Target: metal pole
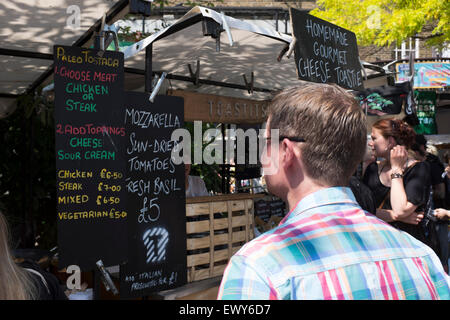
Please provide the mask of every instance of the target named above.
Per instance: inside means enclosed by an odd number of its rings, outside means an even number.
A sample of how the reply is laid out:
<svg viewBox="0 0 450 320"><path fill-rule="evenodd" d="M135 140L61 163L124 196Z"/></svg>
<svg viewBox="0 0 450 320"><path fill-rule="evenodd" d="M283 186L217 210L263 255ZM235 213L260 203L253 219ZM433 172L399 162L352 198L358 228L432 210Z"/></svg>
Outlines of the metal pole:
<svg viewBox="0 0 450 320"><path fill-rule="evenodd" d="M152 91L152 44L150 44L146 47L145 56L145 92L151 93Z"/></svg>

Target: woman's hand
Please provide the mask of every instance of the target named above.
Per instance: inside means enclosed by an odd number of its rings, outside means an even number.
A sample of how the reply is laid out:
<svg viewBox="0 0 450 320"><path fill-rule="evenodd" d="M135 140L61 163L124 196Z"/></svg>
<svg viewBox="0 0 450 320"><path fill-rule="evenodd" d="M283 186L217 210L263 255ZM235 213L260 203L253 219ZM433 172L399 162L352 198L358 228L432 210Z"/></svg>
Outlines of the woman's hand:
<svg viewBox="0 0 450 320"><path fill-rule="evenodd" d="M424 212L414 212L408 216L398 219L398 221L399 221L410 224L416 225L420 223L420 222L424 217Z"/></svg>
<svg viewBox="0 0 450 320"><path fill-rule="evenodd" d="M437 208L436 210L435 208L435 216L439 219L440 219L444 220L449 219L450 215L450 211L441 208Z"/></svg>
<svg viewBox="0 0 450 320"><path fill-rule="evenodd" d="M401 170L403 173L403 169L406 163L408 156L407 149L403 146L398 145L394 147L393 147L390 152L390 160L391 168L394 170Z"/></svg>
<svg viewBox="0 0 450 320"><path fill-rule="evenodd" d="M450 180L450 166L447 166L445 169L446 174L447 172L447 176Z"/></svg>

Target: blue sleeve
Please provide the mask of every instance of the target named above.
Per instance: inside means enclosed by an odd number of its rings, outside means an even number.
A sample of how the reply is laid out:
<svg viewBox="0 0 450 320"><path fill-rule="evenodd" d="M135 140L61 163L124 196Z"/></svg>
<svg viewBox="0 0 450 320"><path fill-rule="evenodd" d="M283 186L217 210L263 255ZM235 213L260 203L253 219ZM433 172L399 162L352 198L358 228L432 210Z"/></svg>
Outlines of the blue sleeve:
<svg viewBox="0 0 450 320"><path fill-rule="evenodd" d="M260 300L277 299L277 293L269 281L264 280L266 277L261 269L257 270L257 268L250 265L249 264L245 257L234 255L225 270L224 275L219 290L218 299L227 300Z"/></svg>

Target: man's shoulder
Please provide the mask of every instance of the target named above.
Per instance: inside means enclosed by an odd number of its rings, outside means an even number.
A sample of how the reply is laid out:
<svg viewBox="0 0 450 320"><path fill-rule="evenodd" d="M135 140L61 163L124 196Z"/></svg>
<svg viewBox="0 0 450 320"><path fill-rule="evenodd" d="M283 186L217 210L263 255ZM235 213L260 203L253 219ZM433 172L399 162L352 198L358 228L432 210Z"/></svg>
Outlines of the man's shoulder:
<svg viewBox="0 0 450 320"><path fill-rule="evenodd" d="M375 257L379 260L426 256L433 252L421 242L405 232L398 230L371 214L361 209L355 209L347 212L317 213L304 218L295 219L280 225L247 243L236 253L253 264L259 264L263 262L277 266L294 264L299 265L322 264L321 260L333 260L338 250L340 255L348 258L334 262L344 265L346 261L353 263L360 261L368 261Z"/></svg>

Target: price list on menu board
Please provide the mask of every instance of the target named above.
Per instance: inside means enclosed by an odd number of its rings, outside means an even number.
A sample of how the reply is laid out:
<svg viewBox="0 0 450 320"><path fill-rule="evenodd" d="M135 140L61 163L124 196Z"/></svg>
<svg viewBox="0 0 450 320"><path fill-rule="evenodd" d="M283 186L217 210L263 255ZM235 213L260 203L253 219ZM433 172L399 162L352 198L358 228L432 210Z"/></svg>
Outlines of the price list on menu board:
<svg viewBox="0 0 450 320"><path fill-rule="evenodd" d="M125 158L124 145L126 138L126 131L123 121L123 102L124 62L123 53L110 51L101 51L78 47L54 46L55 118L55 137L57 197L58 240L60 256L60 268L72 264L80 266L82 270L93 270L96 262L101 259L106 266L122 263L126 257L126 222L128 214L126 207L126 194L124 186Z"/></svg>
<svg viewBox="0 0 450 320"><path fill-rule="evenodd" d="M126 169L125 182L128 199L129 216L128 221L128 262L120 268L120 297L139 297L152 292L174 288L185 284L187 280L186 242L185 173L183 164L175 165L172 160L172 152L177 146L177 141L171 140L173 131L182 128L184 124L183 98L168 96L157 96L154 103L148 102L148 94L136 92L125 92L125 101L124 124L128 133L128 140L125 145L126 151Z"/></svg>

